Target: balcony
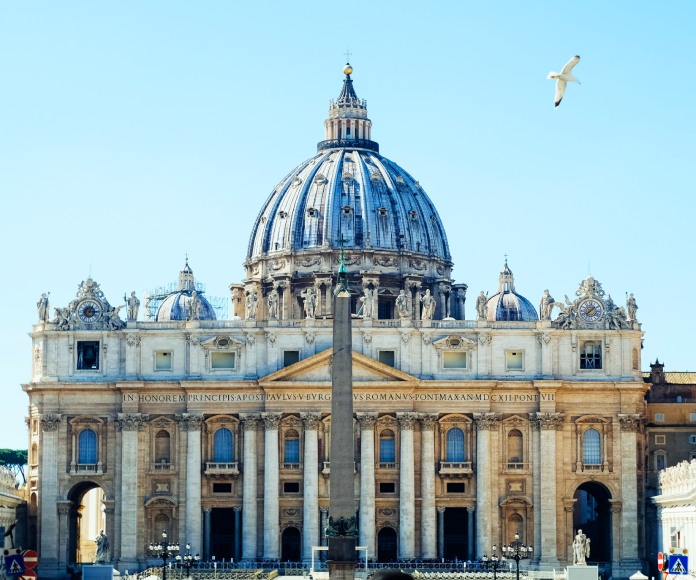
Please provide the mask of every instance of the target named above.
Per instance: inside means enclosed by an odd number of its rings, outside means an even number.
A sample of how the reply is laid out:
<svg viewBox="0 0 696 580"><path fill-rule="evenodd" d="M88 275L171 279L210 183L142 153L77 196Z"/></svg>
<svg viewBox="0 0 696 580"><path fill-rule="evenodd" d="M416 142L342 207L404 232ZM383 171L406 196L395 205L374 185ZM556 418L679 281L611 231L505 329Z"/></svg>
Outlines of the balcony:
<svg viewBox="0 0 696 580"><path fill-rule="evenodd" d="M293 470L298 471L302 469L302 467L300 463L290 462L286 462L281 464L283 470Z"/></svg>
<svg viewBox="0 0 696 580"><path fill-rule="evenodd" d="M94 464L82 464L72 463L70 469L70 475L103 475L104 472L102 463L99 462Z"/></svg>
<svg viewBox="0 0 696 580"><path fill-rule="evenodd" d="M608 471L608 464L598 464L578 463L578 471L594 473L600 473Z"/></svg>
<svg viewBox="0 0 696 580"><path fill-rule="evenodd" d="M510 460L510 461L503 463L501 467L503 473L510 472L516 472L527 471L530 469L530 465L531 464L514 460Z"/></svg>
<svg viewBox="0 0 696 580"><path fill-rule="evenodd" d="M238 462L206 462L205 475L214 477L225 476L239 476Z"/></svg>
<svg viewBox="0 0 696 580"><path fill-rule="evenodd" d="M442 478L443 476L454 477L470 477L472 473L472 462L468 461L460 462L453 462L441 461L440 464L439 474Z"/></svg>
<svg viewBox="0 0 696 580"><path fill-rule="evenodd" d="M151 464L150 468L151 472L159 472L157 473L165 472L169 472L174 470L174 465L163 459L158 462Z"/></svg>

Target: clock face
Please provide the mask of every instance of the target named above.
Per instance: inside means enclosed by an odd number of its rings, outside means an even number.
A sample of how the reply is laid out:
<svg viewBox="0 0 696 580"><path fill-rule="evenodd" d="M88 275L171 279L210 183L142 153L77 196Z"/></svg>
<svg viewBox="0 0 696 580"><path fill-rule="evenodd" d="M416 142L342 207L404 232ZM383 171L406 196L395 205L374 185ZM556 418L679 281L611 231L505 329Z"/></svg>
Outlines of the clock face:
<svg viewBox="0 0 696 580"><path fill-rule="evenodd" d="M89 299L81 302L77 308L77 314L80 320L85 323L95 323L101 316L102 312L102 308L100 304L93 300Z"/></svg>
<svg viewBox="0 0 696 580"><path fill-rule="evenodd" d="M590 299L585 300L579 305L578 312L583 319L588 322L596 322L603 316L603 307L602 303L595 299L590 298Z"/></svg>

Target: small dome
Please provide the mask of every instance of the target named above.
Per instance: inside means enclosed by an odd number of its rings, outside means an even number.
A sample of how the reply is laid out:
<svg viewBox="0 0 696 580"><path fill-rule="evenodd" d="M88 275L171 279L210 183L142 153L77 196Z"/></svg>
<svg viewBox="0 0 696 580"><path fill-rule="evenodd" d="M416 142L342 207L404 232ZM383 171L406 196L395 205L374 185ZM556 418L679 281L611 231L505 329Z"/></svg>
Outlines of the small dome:
<svg viewBox="0 0 696 580"><path fill-rule="evenodd" d="M188 258L184 267L180 272L177 290L170 293L164 298L157 309L155 320L160 321L185 320L216 320L215 310L204 296L200 284L196 284L193 272L188 263Z"/></svg>
<svg viewBox="0 0 696 580"><path fill-rule="evenodd" d="M498 293L489 298L487 302L487 321L534 321L538 320L538 315L533 305L524 297L516 292L514 286L514 278L512 273L508 266L506 258L504 267L500 274Z"/></svg>
<svg viewBox="0 0 696 580"><path fill-rule="evenodd" d="M156 321L188 320L190 318L192 295L191 291L178 291L171 294L162 302L157 311L156 317ZM216 320L216 315L213 308L204 296L199 293L198 297L200 301L200 313L198 317L199 320Z"/></svg>

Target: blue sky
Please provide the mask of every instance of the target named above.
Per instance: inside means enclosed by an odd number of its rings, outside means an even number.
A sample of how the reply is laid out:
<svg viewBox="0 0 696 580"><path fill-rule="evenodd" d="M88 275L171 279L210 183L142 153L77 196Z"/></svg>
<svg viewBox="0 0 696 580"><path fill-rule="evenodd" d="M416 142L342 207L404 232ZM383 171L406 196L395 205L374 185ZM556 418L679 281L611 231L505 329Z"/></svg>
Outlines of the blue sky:
<svg viewBox="0 0 696 580"><path fill-rule="evenodd" d="M0 297L4 309L0 335L3 372L0 447L26 448L27 398L19 386L31 378L30 330L37 319L36 302L42 292L50 291L51 307L68 305L81 281L91 274L114 305L124 293L142 292L175 281L186 257L210 296L228 297L228 284L241 281L247 241L253 220L267 195L292 168L315 153L330 100L339 94L346 49L350 49L355 92L366 101L380 151L417 178L438 208L448 234L456 281L469 284L468 318L480 289L494 294L506 254L519 291L536 305L546 287L557 300L573 295L580 281L591 273L619 305L633 291L644 332L643 369L659 357L669 371L696 371L687 319L695 278L687 253L692 245L695 136L693 55L696 6L693 2L378 2L336 2L6 2L0 8L0 181L4 282ZM559 70L574 53L583 57L574 72L583 84L570 86L560 107L555 111L549 70Z"/></svg>

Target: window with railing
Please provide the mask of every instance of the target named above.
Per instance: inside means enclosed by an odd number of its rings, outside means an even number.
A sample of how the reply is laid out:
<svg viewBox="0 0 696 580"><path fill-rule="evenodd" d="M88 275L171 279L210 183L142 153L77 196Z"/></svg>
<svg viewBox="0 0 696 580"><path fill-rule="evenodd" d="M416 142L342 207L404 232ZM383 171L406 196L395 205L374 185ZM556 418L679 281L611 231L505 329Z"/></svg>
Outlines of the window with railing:
<svg viewBox="0 0 696 580"><path fill-rule="evenodd" d="M465 438L463 430L455 427L447 431L446 446L446 462L463 462L466 460L465 449Z"/></svg>
<svg viewBox="0 0 696 580"><path fill-rule="evenodd" d="M213 463L228 463L234 461L234 436L231 430L223 427L215 431L213 441Z"/></svg>
<svg viewBox="0 0 696 580"><path fill-rule="evenodd" d="M395 436L393 431L388 429L380 432L379 447L380 456L379 454L380 467L394 467L396 462L395 453Z"/></svg>
<svg viewBox="0 0 696 580"><path fill-rule="evenodd" d="M508 433L507 440L507 469L524 469L524 442L522 433L518 429L513 429Z"/></svg>
<svg viewBox="0 0 696 580"><path fill-rule="evenodd" d="M292 428L285 433L284 442L284 469L300 469L300 442L299 433Z"/></svg>
<svg viewBox="0 0 696 580"><path fill-rule="evenodd" d="M591 428L584 431L583 436L583 462L585 470L592 468L600 469L602 464L601 449L601 437L599 431L593 428Z"/></svg>

